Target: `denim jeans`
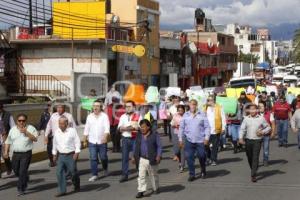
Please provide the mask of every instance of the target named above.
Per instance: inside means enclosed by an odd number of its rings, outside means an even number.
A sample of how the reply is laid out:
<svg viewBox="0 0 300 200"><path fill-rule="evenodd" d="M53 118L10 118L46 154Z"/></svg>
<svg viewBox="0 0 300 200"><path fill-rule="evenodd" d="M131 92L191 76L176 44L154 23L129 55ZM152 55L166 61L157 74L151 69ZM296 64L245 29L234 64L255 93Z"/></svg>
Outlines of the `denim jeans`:
<svg viewBox="0 0 300 200"><path fill-rule="evenodd" d="M90 160L91 172L93 176L97 176L98 174L98 158L100 157L101 162L104 170L107 170L108 166L107 146L107 144L97 144L89 143Z"/></svg>
<svg viewBox="0 0 300 200"><path fill-rule="evenodd" d="M229 130L232 137L232 141L238 141L239 137L240 125L232 124L228 127L230 127Z"/></svg>
<svg viewBox="0 0 300 200"><path fill-rule="evenodd" d="M179 145L179 141L178 134L175 133L175 130L172 126L171 130L172 138L173 149L173 153L174 155L178 155L180 152Z"/></svg>
<svg viewBox="0 0 300 200"><path fill-rule="evenodd" d="M288 120L276 120L277 130L278 139L279 145L287 144L288 142Z"/></svg>
<svg viewBox="0 0 300 200"><path fill-rule="evenodd" d="M263 139L263 161L268 161L269 159L269 148L270 140L270 136L264 136Z"/></svg>
<svg viewBox="0 0 300 200"><path fill-rule="evenodd" d="M77 171L76 162L73 158L73 154L68 155L64 155L60 154L58 157L57 167L56 172L58 183L58 188L60 193L66 193L66 175L65 170L67 169L68 173L69 171L72 177L72 182L76 190L80 188L80 180L79 175Z"/></svg>
<svg viewBox="0 0 300 200"><path fill-rule="evenodd" d="M186 157L189 170L189 175L194 177L195 175L195 167L194 163L195 159L195 153L199 160L201 168L202 173L206 173L206 156L205 147L204 143L192 143L187 140L185 142L185 157Z"/></svg>
<svg viewBox="0 0 300 200"><path fill-rule="evenodd" d="M134 143L134 139L127 137L123 137L122 140L122 175L128 177L129 173L129 158L130 152L134 151L133 150Z"/></svg>

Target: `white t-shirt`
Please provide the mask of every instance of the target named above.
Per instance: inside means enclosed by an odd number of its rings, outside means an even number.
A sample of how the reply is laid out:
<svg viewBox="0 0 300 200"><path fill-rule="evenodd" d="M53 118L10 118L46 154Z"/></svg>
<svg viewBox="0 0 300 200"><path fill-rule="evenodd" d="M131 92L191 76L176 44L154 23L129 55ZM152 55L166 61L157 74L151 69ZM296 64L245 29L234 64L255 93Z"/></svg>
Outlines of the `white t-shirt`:
<svg viewBox="0 0 300 200"><path fill-rule="evenodd" d="M110 124L109 119L106 113L102 112L98 115L98 116L93 113L89 114L87 118L85 127L84 131L84 135L89 137L88 138L89 142L93 144L103 144L103 141L106 141L107 136L110 132Z"/></svg>
<svg viewBox="0 0 300 200"><path fill-rule="evenodd" d="M118 126L118 129L122 127L130 127L128 126L136 127L137 129L139 122L137 121L132 121L131 119L133 115L134 114L129 115L126 113L124 114L120 117L120 118ZM125 137L130 138L132 137L132 133L127 131L123 131L125 132L122 132L122 136Z"/></svg>
<svg viewBox="0 0 300 200"><path fill-rule="evenodd" d="M210 134L216 134L215 129L215 108L214 108L210 106L208 106L207 109L207 117L209 122L210 128L210 132L211 130ZM226 122L226 118L223 108L221 108L221 110L222 130L225 130Z"/></svg>

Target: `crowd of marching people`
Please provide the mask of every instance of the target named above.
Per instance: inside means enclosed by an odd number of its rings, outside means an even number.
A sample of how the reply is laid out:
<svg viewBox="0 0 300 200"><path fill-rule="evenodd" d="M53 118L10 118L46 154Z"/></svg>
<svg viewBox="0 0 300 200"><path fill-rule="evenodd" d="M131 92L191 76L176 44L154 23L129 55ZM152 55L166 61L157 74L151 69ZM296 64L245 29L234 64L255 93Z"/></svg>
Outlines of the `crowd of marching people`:
<svg viewBox="0 0 300 200"><path fill-rule="evenodd" d="M88 148L89 153L91 177L87 180L91 182L97 181L99 170L98 166L100 162L104 175L109 176L108 142L112 141L112 153L121 153L122 160L120 168L122 172L120 183L128 181L131 161L138 172L138 192L135 198L142 198L147 189L146 177L149 176L154 195L159 193L159 187L158 166L162 159L162 145L161 138L163 134L168 137L173 146L173 159L178 165L179 172L183 173L187 170L189 174L188 181L192 182L196 179L195 164L195 158L199 159L201 171L200 177L205 179L207 172L205 167L218 165L218 153L225 149L232 148L234 154L245 151L250 169L250 180L256 183L261 148L263 152L263 165L267 167L269 162L270 140L278 136L278 147L288 147L288 131L290 125L293 132L298 133L298 146L300 150L300 95L293 99L290 94L261 92L257 92L255 98L250 99L246 91L242 91L237 100L236 113L224 113L224 107L216 102L216 96L225 94L211 94L207 96L206 101L203 105L194 99L190 99L184 96L172 96L161 98L159 103L150 103L142 105L138 105L133 101L122 102L121 95L111 95L105 101L97 100L93 103L93 110L87 115L83 136L83 143L79 137L76 127L76 122L71 114L67 112L63 104L56 105L54 112L50 103L42 114L39 127L37 129L27 123L27 115L19 114L16 118L16 124L10 114L3 109L3 105L0 105L0 115L1 147L7 175L15 174L18 178L18 195L24 195L28 185L29 177L28 170L32 155L33 143L37 141L40 134L44 134L49 160L49 167L56 167L56 173L58 185L58 192L57 197L63 196L67 193L66 180L71 179L74 186L74 191L80 191L80 179L77 167L77 161L82 148ZM163 129L162 134L157 132L160 125ZM10 160L10 148L13 153Z"/></svg>

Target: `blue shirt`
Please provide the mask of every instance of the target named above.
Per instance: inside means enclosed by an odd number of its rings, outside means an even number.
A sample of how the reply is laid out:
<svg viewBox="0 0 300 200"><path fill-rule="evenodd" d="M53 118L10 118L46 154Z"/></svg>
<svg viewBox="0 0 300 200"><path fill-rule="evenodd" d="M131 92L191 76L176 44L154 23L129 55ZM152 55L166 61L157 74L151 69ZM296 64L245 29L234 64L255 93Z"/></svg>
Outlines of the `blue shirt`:
<svg viewBox="0 0 300 200"><path fill-rule="evenodd" d="M141 141L141 151L140 153L141 157L148 158L148 149L147 138L145 138L142 134ZM161 156L162 154L162 148L159 135L157 134L156 135L157 152L157 156ZM154 134L156 133L151 133Z"/></svg>
<svg viewBox="0 0 300 200"><path fill-rule="evenodd" d="M210 128L208 120L206 114L203 112L199 111L194 115L189 111L184 114L179 127L179 131L178 138L179 136L179 141L182 141L183 137L187 139L187 141L191 142L192 143L204 143L204 140L209 140L210 134Z"/></svg>

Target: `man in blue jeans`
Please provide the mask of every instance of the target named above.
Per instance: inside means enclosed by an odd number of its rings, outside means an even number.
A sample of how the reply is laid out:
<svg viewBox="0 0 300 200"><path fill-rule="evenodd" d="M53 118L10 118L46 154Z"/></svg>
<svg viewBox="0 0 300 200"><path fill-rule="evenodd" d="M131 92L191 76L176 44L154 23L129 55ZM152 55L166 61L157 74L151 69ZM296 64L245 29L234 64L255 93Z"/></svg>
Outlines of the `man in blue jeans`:
<svg viewBox="0 0 300 200"><path fill-rule="evenodd" d="M281 96L279 99L279 101L274 104L272 111L274 114L274 118L276 119L277 133L278 137L279 147L285 146L287 149L288 145L288 131L289 119L291 119L292 118L291 109L290 105L286 102L286 100L285 96Z"/></svg>
<svg viewBox="0 0 300 200"><path fill-rule="evenodd" d="M119 122L118 128L122 135L122 175L120 181L120 183L128 181L129 171L129 161L130 161L129 157L133 150L135 136L136 136L138 128L138 122L140 117L139 115L135 113L135 103L132 101L128 101L125 103L125 107L126 113L121 116Z"/></svg>
<svg viewBox="0 0 300 200"><path fill-rule="evenodd" d="M87 140L89 143L90 161L92 177L88 181L93 182L98 179L98 155L101 161L105 176L109 175L108 174L108 167L107 144L107 139L110 133L110 124L109 119L107 115L103 110L103 102L96 100L93 104L93 112L88 115L84 131L84 146L87 146Z"/></svg>
<svg viewBox="0 0 300 200"><path fill-rule="evenodd" d="M194 159L195 159L194 155L196 154L200 162L201 170L201 178L205 179L206 173L206 158L205 145L208 145L209 140L210 136L210 128L208 120L206 114L202 112L197 109L198 104L196 100L191 100L189 103L190 110L184 114L179 127L179 135L178 135L181 148L183 145L183 138L185 141L185 154L189 170L189 176L188 181L191 182L195 180L195 170Z"/></svg>

